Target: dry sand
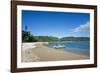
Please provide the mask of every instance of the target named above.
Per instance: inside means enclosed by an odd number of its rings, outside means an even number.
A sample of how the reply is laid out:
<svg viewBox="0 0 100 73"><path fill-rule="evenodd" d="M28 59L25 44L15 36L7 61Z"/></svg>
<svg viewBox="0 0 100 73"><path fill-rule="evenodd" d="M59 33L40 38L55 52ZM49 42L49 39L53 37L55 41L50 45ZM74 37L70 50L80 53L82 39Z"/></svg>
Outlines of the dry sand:
<svg viewBox="0 0 100 73"><path fill-rule="evenodd" d="M88 59L90 58L84 55L78 54L77 54L69 52L64 52L66 51L51 48L39 43L37 44L33 44L36 46L32 48L26 48L28 49L24 50L25 49L23 46L22 51L22 62L31 62L44 61L55 61L68 60L77 60Z"/></svg>

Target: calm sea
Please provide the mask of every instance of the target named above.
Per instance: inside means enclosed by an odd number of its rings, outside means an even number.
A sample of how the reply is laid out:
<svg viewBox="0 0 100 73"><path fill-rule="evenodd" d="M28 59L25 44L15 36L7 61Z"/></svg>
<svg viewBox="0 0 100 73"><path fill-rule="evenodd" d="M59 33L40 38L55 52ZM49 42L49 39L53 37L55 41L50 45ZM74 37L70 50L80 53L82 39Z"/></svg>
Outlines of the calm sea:
<svg viewBox="0 0 100 73"><path fill-rule="evenodd" d="M65 42L49 42L49 44L47 46L52 48L56 45L61 45L65 46L64 51L68 51L74 53L82 54L88 56L89 56L90 52L90 42L88 41L67 41Z"/></svg>

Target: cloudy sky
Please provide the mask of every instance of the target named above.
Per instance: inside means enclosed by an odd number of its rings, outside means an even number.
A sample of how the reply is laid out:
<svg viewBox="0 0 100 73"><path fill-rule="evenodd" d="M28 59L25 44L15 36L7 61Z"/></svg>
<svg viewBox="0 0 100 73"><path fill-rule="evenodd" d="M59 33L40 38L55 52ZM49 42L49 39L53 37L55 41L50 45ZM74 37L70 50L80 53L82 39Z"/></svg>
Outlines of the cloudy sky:
<svg viewBox="0 0 100 73"><path fill-rule="evenodd" d="M56 12L40 11L31 11L23 10L22 13L22 30L25 30L25 26L28 26L28 30L34 35L39 36L39 35L44 36L55 36L60 38L63 37L68 37L72 36L77 37L89 37L90 33L89 35L90 31L89 33L90 27L90 14L86 13L79 13L63 12Z"/></svg>

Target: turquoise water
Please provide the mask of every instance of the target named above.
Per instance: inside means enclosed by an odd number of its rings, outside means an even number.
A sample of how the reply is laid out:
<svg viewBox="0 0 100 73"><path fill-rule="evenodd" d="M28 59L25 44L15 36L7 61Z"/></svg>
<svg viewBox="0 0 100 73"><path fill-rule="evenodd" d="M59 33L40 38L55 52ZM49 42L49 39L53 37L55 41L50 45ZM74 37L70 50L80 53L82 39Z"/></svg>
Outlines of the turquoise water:
<svg viewBox="0 0 100 73"><path fill-rule="evenodd" d="M50 43L46 46L53 48L56 44L57 47L57 45L61 45L65 46L64 51L68 51L74 53L82 54L88 56L89 56L90 52L90 42L88 41L67 41L65 42L48 42Z"/></svg>

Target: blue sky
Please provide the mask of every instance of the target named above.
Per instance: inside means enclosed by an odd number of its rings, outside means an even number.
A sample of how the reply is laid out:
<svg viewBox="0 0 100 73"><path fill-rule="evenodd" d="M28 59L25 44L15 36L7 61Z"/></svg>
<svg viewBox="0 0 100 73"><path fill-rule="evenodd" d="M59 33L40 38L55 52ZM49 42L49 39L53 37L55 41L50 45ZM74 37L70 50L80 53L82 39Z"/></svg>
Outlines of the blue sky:
<svg viewBox="0 0 100 73"><path fill-rule="evenodd" d="M68 37L72 36L77 37L89 37L90 33L90 27L89 29L90 25L89 23L90 21L90 14L88 13L80 13L64 12L56 12L40 11L34 11L26 10L22 10L22 30L25 30L25 26L28 26L28 31L30 31L33 35L38 36L53 36L61 38L62 37Z"/></svg>

